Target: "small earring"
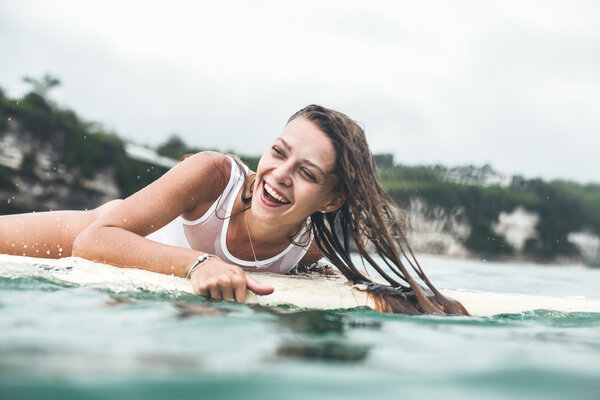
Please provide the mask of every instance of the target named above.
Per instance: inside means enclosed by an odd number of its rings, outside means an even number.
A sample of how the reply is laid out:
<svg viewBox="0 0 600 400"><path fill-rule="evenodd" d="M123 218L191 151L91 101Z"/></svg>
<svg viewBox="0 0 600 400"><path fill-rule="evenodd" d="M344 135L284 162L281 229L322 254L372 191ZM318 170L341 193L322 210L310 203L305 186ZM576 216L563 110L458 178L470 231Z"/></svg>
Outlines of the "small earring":
<svg viewBox="0 0 600 400"><path fill-rule="evenodd" d="M325 214L326 212L326 210L322 210L321 213Z"/></svg>

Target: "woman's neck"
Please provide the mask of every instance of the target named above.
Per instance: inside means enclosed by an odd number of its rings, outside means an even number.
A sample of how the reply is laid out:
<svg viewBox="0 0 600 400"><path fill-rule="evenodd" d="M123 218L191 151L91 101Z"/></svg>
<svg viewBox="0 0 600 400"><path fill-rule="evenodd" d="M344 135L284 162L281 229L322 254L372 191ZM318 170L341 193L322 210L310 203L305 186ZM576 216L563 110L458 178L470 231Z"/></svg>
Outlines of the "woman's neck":
<svg viewBox="0 0 600 400"><path fill-rule="evenodd" d="M252 208L249 208L244 211L244 218L247 223L246 230L255 247L277 247L285 243L289 244L290 240L299 230L300 224L290 226L286 226L279 223L271 224L255 218L252 212Z"/></svg>

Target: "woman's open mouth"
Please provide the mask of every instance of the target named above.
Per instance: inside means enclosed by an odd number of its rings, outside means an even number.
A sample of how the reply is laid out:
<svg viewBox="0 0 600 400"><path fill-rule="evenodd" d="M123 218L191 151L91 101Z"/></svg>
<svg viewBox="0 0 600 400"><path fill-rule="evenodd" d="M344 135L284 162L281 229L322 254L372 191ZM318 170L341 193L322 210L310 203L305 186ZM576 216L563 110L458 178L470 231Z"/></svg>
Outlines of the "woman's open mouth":
<svg viewBox="0 0 600 400"><path fill-rule="evenodd" d="M289 200L270 185L266 182L263 181L263 189L261 192L261 198L266 205L271 206L283 206L291 203Z"/></svg>

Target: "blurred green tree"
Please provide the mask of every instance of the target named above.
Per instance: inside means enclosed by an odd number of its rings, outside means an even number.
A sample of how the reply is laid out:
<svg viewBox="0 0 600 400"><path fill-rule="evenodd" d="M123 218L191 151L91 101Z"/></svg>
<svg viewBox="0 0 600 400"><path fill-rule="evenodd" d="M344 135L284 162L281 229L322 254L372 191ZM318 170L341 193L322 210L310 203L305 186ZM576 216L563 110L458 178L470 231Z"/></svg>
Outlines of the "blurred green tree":
<svg viewBox="0 0 600 400"><path fill-rule="evenodd" d="M38 79L28 76L23 77L23 81L27 83L31 84L33 92L37 94L42 97L46 98L49 91L54 88L60 85L61 81L56 77L48 73L47 73L40 79Z"/></svg>

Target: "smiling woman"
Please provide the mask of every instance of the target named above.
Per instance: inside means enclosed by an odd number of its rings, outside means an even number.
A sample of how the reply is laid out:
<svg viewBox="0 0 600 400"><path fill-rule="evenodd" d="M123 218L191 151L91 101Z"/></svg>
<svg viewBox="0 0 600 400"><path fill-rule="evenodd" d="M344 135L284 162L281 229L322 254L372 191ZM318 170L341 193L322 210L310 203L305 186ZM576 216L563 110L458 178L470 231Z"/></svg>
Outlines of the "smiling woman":
<svg viewBox="0 0 600 400"><path fill-rule="evenodd" d="M293 115L279 136L261 158L256 172L249 171L236 157L214 152L204 152L188 157L156 181L126 199L110 202L93 211L64 211L0 217L0 252L9 254L52 257L76 256L122 267L138 268L190 278L194 289L199 294L217 299L245 301L247 289L261 295L271 294L274 289L251 278L244 271L262 271L287 273L297 265L311 264L326 256L351 282L363 283L385 310L406 313L468 314L461 304L443 296L425 276L406 241L403 218L376 180L374 164L363 130L345 114L312 104ZM359 253L389 284L385 285L374 282L355 266L350 256L352 241ZM409 265L428 288L423 287L412 277L402 260ZM376 252L389 269L384 270L370 255L369 250Z"/></svg>

